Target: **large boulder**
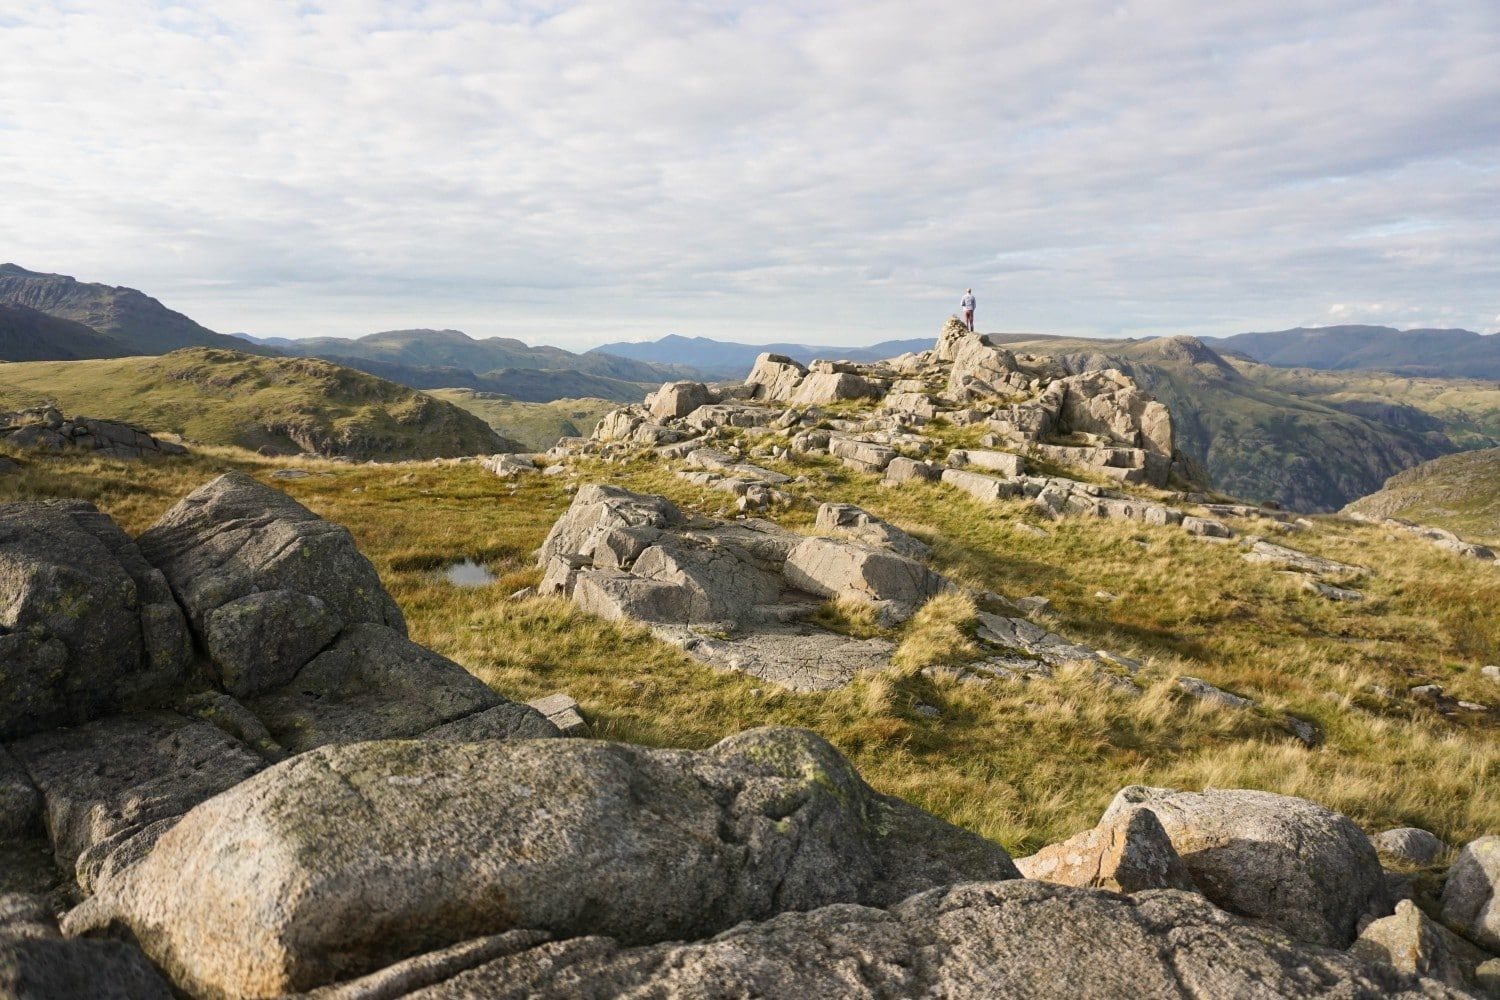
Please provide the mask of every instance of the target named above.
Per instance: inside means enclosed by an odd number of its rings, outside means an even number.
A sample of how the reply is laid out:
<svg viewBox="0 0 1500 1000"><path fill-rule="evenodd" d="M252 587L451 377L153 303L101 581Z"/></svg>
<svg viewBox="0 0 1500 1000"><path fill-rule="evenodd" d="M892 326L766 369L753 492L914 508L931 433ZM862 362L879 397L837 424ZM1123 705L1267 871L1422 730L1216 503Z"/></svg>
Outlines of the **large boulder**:
<svg viewBox="0 0 1500 1000"><path fill-rule="evenodd" d="M75 872L86 890L98 874L118 866L109 857L130 839L163 820L173 820L198 803L241 782L266 766L264 759L216 727L164 711L107 717L74 728L34 735L11 744L10 751L33 778L41 796L46 827L60 868Z"/></svg>
<svg viewBox="0 0 1500 1000"><path fill-rule="evenodd" d="M283 684L344 628L365 622L406 634L402 614L345 528L322 519L286 495L239 473L228 473L194 491L164 515L138 542L148 561L162 570L184 609L224 688L237 696L257 694Z"/></svg>
<svg viewBox="0 0 1500 1000"><path fill-rule="evenodd" d="M607 570L585 570L579 574L573 595L579 606L609 619L629 618L646 622L700 623L736 620L758 605L774 602L783 589L780 578L748 561L738 548L683 536L670 536L648 547L634 560L629 573Z"/></svg>
<svg viewBox="0 0 1500 1000"><path fill-rule="evenodd" d="M587 484L580 487L568 509L552 528L538 553L539 564L545 569L554 557L579 556L592 561L595 554L595 543L615 529L649 533L684 525L688 520L672 502L660 496L637 494L621 488L600 484Z"/></svg>
<svg viewBox="0 0 1500 1000"><path fill-rule="evenodd" d="M747 997L846 998L864 1000L911 997L1106 1000L1228 1000L1232 998L1323 998L1327 1000L1458 999L1468 994L1371 965L1343 953L1301 945L1272 930L1234 919L1193 894L1158 890L1138 897L1024 881L1006 881L933 889L886 910L839 904L741 925L709 940L630 947L628 942L599 936L543 943L519 933L480 940L392 967L329 996L386 997L397 983L425 1000L483 997L489 1000L560 1000L564 998L649 997L670 1000L740 1000Z"/></svg>
<svg viewBox="0 0 1500 1000"><path fill-rule="evenodd" d="M287 760L196 808L160 839L149 856L68 917L70 934L122 925L185 992L215 996L262 997L315 987L474 937L528 927L566 936L604 934L632 944L708 936L744 921L844 902L887 907L917 892L958 882L1015 878L1018 874L1003 849L870 789L831 746L807 731L767 729L742 733L705 752L659 751L578 739L497 743L379 742L324 748Z"/></svg>
<svg viewBox="0 0 1500 1000"><path fill-rule="evenodd" d="M811 372L802 379L790 401L797 404L825 404L839 401L878 397L882 394L879 388L860 375L848 372Z"/></svg>
<svg viewBox="0 0 1500 1000"><path fill-rule="evenodd" d="M1170 413L1167 407L1140 390L1130 378L1117 369L1088 372L1063 379L1066 390L1060 415L1063 428L1072 432L1095 434L1169 459L1174 453L1173 431Z"/></svg>
<svg viewBox="0 0 1500 1000"><path fill-rule="evenodd" d="M1155 814L1200 890L1212 901L1232 913L1264 919L1302 941L1345 948L1354 940L1362 916L1381 916L1389 912L1383 872L1373 847L1364 833L1347 817L1302 799L1260 791L1211 789L1198 793L1131 785L1119 792L1101 821L1107 823L1123 812L1143 807Z"/></svg>
<svg viewBox="0 0 1500 1000"><path fill-rule="evenodd" d="M45 899L19 894L0 894L0 996L17 1000L67 1000L72 997L93 1000L169 1000L174 994L140 950L125 942L64 939Z"/></svg>
<svg viewBox="0 0 1500 1000"><path fill-rule="evenodd" d="M1441 916L1444 922L1484 946L1500 952L1500 836L1490 835L1472 841L1462 849L1450 869L1443 889Z"/></svg>
<svg viewBox="0 0 1500 1000"><path fill-rule="evenodd" d="M688 381L664 383L660 389L646 397L645 404L652 416L659 420L672 419L684 417L712 400L712 395L708 387L703 383Z"/></svg>
<svg viewBox="0 0 1500 1000"><path fill-rule="evenodd" d="M1450 934L1425 916L1412 900L1404 899L1398 902L1393 915L1373 921L1366 926L1350 949L1351 953L1368 961L1389 966L1400 972L1424 977L1461 988L1467 986L1468 978L1464 966L1449 947Z"/></svg>
<svg viewBox="0 0 1500 1000"><path fill-rule="evenodd" d="M59 726L80 723L164 692L182 680L192 653L184 618L161 574L145 561L135 543L92 505L82 501L61 500L0 504L0 659L5 680L0 689L0 740Z"/></svg>
<svg viewBox="0 0 1500 1000"><path fill-rule="evenodd" d="M807 374L807 368L788 357L768 352L758 356L746 382L754 398L767 401L788 401L794 396L800 383Z"/></svg>
<svg viewBox="0 0 1500 1000"><path fill-rule="evenodd" d="M931 547L852 503L823 503L817 512L815 526L818 531L847 537L864 544L887 549L909 558L925 560L932 555Z"/></svg>
<svg viewBox="0 0 1500 1000"><path fill-rule="evenodd" d="M949 584L942 576L917 560L886 550L854 542L812 536L800 542L787 557L784 574L787 581L795 587L818 596L872 603L889 602L912 610L945 589Z"/></svg>

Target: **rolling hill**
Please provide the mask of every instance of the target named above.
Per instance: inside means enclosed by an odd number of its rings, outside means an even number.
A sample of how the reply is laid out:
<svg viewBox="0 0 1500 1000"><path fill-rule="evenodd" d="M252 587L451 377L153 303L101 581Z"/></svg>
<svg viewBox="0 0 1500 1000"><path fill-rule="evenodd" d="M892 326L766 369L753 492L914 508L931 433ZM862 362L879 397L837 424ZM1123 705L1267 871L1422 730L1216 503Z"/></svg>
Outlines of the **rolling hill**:
<svg viewBox="0 0 1500 1000"><path fill-rule="evenodd" d="M517 441L529 450L545 451L563 437L589 435L602 416L618 407L618 402L597 398L562 399L546 402L531 402L514 399L503 395L463 388L432 389L429 394L453 404L485 420L497 433Z"/></svg>
<svg viewBox="0 0 1500 1000"><path fill-rule="evenodd" d="M153 431L171 431L194 443L237 446L277 454L309 454L383 460L418 459L520 450L520 445L495 433L483 420L444 401L366 374L316 359L261 357L215 349L191 348L161 356L66 362L37 362L0 365L0 408L19 408L53 400L67 413L125 421Z"/></svg>
<svg viewBox="0 0 1500 1000"><path fill-rule="evenodd" d="M410 366L466 369L482 374L502 369L568 370L617 380L655 384L691 373L676 364L656 364L594 352L578 354L553 346L531 346L512 338L475 339L458 330L411 329L380 332L355 339L335 338L279 339L261 342L289 354L382 362Z"/></svg>
<svg viewBox="0 0 1500 1000"><path fill-rule="evenodd" d="M1416 329L1403 331L1391 327L1350 325L1240 334L1224 338L1202 338L1220 352L1232 352L1272 366L1337 370L1366 369L1418 375L1500 379L1500 335L1483 335L1462 329Z"/></svg>
<svg viewBox="0 0 1500 1000"><path fill-rule="evenodd" d="M1492 543L1500 542L1500 447L1444 456L1402 472L1388 479L1380 490L1350 503L1344 510L1382 517L1397 517L1447 529L1465 537Z"/></svg>
<svg viewBox="0 0 1500 1000"><path fill-rule="evenodd" d="M81 323L59 318L26 306L0 301L0 361L78 360L90 358L120 357L134 353L127 344L99 332Z"/></svg>
<svg viewBox="0 0 1500 1000"><path fill-rule="evenodd" d="M78 323L125 345L124 354L157 355L187 347L215 347L255 354L277 354L273 348L251 344L212 331L133 288L80 282L70 276L35 272L10 263L0 265L0 302L27 307L50 316ZM121 350L102 345L98 349L111 351L107 356L121 356Z"/></svg>
<svg viewBox="0 0 1500 1000"><path fill-rule="evenodd" d="M654 341L610 343L590 350L585 356L614 356L659 364L685 366L701 377L717 379L736 379L744 377L760 353L769 352L786 355L804 363L820 358L859 361L872 361L932 348L933 338L887 341L867 347L823 346L787 343L749 344L716 341L708 338L669 335Z"/></svg>

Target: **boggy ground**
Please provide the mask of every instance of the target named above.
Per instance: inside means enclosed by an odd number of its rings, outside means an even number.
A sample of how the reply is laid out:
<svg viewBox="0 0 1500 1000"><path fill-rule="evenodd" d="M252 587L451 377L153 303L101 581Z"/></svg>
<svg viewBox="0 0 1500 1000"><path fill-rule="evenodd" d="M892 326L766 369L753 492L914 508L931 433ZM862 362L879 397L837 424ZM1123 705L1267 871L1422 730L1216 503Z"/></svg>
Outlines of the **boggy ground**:
<svg viewBox="0 0 1500 1000"><path fill-rule="evenodd" d="M539 579L530 555L569 502L568 484L598 480L668 496L703 513L721 513L726 495L688 485L657 462L578 463L571 474L502 480L473 465L361 465L266 459L235 449L207 449L185 459L133 464L75 456L31 460L0 479L0 500L68 496L94 501L134 535L193 488L231 467L255 475L351 530L408 617L412 639L457 660L505 695L521 700L563 689L579 699L598 736L658 746L704 747L747 727L771 724L813 728L846 752L871 784L1002 843L1017 856L1091 826L1116 789L1128 784L1260 788L1309 798L1349 814L1369 831L1410 824L1431 829L1452 845L1500 828L1500 718L1494 710L1443 716L1405 692L1411 685L1438 682L1456 699L1500 705L1500 684L1480 676L1480 667L1500 660L1500 567L1457 558L1415 538L1326 517L1290 542L1303 550L1371 568L1362 604L1327 603L1268 567L1247 565L1236 546L1204 544L1177 529L1101 520L1043 521L1023 502L982 505L938 484L912 483L893 488L818 458L784 470L808 475L796 505L776 516L789 527L809 529L818 500L856 502L935 546L937 567L957 580L1015 598L1038 594L1053 601L1049 629L1146 660L1146 693L1136 699L1111 691L1081 671L1027 684L972 685L923 676L919 668L972 656L966 601L942 597L904 628L897 670L863 676L843 690L811 694L783 692L753 678L705 668L636 627L597 620L559 599L508 600L508 594ZM1217 709L1179 695L1171 683L1182 672L1259 701L1257 712ZM435 570L465 557L484 562L499 578L489 587L462 590L445 582ZM1273 718L1283 710L1314 721L1323 732L1323 746L1307 750ZM837 607L822 617L863 635L877 626ZM304 478L276 478L287 467L312 473ZM916 711L919 704L938 707L937 719Z"/></svg>

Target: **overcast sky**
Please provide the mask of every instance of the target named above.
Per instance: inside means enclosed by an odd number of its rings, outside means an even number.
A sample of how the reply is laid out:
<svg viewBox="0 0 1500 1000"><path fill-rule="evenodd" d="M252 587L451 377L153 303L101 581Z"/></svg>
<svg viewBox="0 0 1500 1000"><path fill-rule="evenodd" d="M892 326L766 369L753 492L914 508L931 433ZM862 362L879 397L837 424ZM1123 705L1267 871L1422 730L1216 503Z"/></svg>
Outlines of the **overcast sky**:
<svg viewBox="0 0 1500 1000"><path fill-rule="evenodd" d="M0 260L143 289L215 329L281 336L354 335L409 326L441 326L575 347L675 333L730 339L848 343L933 335L968 285L977 292L981 328L1096 335L1207 334L1348 322L1500 329L1500 3L1495 0L1017 2L547 2L162 2L9 2L0 7Z"/></svg>

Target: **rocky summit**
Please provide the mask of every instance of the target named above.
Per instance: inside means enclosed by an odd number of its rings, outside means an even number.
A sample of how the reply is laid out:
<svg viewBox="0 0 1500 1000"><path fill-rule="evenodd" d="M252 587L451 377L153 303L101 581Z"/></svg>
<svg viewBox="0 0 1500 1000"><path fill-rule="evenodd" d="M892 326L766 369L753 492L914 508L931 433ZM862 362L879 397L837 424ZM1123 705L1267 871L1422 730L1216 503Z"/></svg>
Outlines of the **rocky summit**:
<svg viewBox="0 0 1500 1000"><path fill-rule="evenodd" d="M1188 674L1175 675L1060 623L1041 596L1008 598L976 584L953 541L879 515L878 497L928 490L937 503L1027 515L1030 533L1109 523L1230 559L1328 614L1363 605L1375 571L1354 554L1328 555L1300 540L1316 527L1297 515L1208 495L1174 445L1171 413L1117 371L1074 372L1054 358L1010 352L949 322L933 351L869 364L762 356L745 383L674 382L605 418L593 438L562 443L546 465L508 455L426 473L470 476L506 497L556 483L544 541L503 558L537 585L498 603L529 609L538 641L562 650L570 638L554 624L621 629L624 643L667 642L699 673L753 677L765 715L749 728L684 749L589 737L589 722L566 692L525 702L428 647L349 530L242 471L203 481L134 535L86 499L28 499L0 506L0 997L210 998L719 997L1435 998L1500 995L1500 840L1486 835L1451 848L1420 827L1367 831L1328 803L1255 789L1131 784L1093 803L1085 824L1023 856L875 787L834 743L809 729L775 724L784 699L877 698L880 678L912 673L911 646L961 609L961 664L925 660L919 678L1000 698L1059 684L1155 715L1181 700L1209 726L1253 717L1266 754L1316 754L1325 736L1311 721ZM373 498L323 481L332 473L268 474L316 507L339 497L374 507L386 533L396 491L418 475L411 466ZM680 485L722 502L718 512L665 495ZM1443 544L1422 551L1480 569L1474 554ZM635 488L607 481L627 461Z"/></svg>

